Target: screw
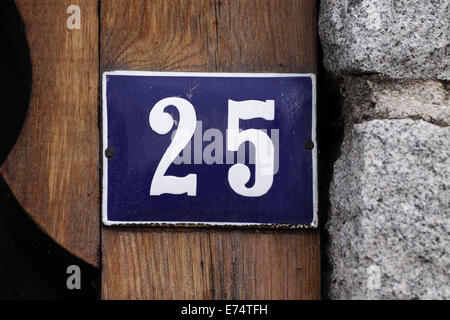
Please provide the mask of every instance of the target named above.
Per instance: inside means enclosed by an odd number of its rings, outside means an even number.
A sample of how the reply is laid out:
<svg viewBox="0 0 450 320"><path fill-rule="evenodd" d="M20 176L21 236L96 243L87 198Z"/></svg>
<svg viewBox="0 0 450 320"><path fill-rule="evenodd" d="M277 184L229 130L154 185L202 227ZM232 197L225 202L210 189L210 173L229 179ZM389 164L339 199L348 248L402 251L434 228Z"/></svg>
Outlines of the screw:
<svg viewBox="0 0 450 320"><path fill-rule="evenodd" d="M105 151L105 156L110 159L111 158L115 155L115 149L112 147L108 147Z"/></svg>
<svg viewBox="0 0 450 320"><path fill-rule="evenodd" d="M309 150L312 150L314 147L314 143L310 140L309 140L305 142L305 148Z"/></svg>

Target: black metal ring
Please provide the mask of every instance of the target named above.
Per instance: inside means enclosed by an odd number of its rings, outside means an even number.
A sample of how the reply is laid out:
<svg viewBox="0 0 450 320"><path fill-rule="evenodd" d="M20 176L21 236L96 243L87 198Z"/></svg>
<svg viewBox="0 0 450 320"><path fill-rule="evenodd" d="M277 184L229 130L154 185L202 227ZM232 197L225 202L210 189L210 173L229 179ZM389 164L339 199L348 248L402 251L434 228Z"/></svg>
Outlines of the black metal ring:
<svg viewBox="0 0 450 320"><path fill-rule="evenodd" d="M314 148L314 143L310 140L309 140L305 142L305 148L309 150L315 149Z"/></svg>
<svg viewBox="0 0 450 320"><path fill-rule="evenodd" d="M112 147L108 147L105 151L105 155L108 159L112 158L115 154L115 149Z"/></svg>

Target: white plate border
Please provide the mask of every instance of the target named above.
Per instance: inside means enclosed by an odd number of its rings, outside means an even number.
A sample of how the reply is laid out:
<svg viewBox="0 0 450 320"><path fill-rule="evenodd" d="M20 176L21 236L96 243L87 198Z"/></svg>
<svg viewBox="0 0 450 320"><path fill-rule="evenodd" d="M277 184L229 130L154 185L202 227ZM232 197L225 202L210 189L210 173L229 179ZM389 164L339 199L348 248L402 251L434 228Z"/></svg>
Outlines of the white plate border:
<svg viewBox="0 0 450 320"><path fill-rule="evenodd" d="M102 171L102 199L101 203L102 221L104 225L109 226L131 225L148 226L175 226L179 227L190 226L248 226L269 227L308 228L318 228L318 192L317 169L317 150L318 148L316 136L316 75L312 73L228 73L206 72L172 72L150 71L133 71L117 70L115 71L105 71L102 75L102 141L103 145L101 150L103 162ZM295 77L309 77L312 82L312 128L311 137L314 144L313 157L313 219L311 224L307 225L283 223L255 223L233 222L211 222L167 221L109 221L107 215L107 203L108 181L107 177L108 167L108 159L105 154L105 149L108 145L107 108L107 96L106 92L107 84L107 76L111 75L130 76L145 76L178 77L207 77L248 78L272 78Z"/></svg>

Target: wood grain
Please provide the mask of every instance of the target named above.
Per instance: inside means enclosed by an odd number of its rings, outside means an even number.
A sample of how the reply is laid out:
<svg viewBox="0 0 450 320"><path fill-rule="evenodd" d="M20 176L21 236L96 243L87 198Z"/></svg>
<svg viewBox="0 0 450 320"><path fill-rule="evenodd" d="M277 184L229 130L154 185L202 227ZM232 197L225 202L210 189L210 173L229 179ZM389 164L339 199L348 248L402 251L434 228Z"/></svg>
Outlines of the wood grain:
<svg viewBox="0 0 450 320"><path fill-rule="evenodd" d="M101 0L101 19L100 24L101 54L100 63L102 71L119 69L165 71L312 72L316 72L317 41L316 18L316 2L312 0L282 1L267 0L215 1L169 1L165 0L145 1L121 1ZM286 231L230 230L219 229L153 228L125 229L102 226L102 298L108 299L320 299L320 269L319 234L317 230Z"/></svg>
<svg viewBox="0 0 450 320"><path fill-rule="evenodd" d="M312 0L241 0L237 1L229 0L216 0L217 22L217 72L278 72L317 73L317 36L316 1Z"/></svg>
<svg viewBox="0 0 450 320"><path fill-rule="evenodd" d="M0 171L19 202L39 226L59 244L92 265L98 265L99 229L99 205L98 154L99 136L97 123L98 99L98 21L97 0L15 0L25 24L32 60L32 94L27 118L19 139ZM66 11L69 5L78 5L81 9L81 30L69 30L66 26L66 21L69 16Z"/></svg>

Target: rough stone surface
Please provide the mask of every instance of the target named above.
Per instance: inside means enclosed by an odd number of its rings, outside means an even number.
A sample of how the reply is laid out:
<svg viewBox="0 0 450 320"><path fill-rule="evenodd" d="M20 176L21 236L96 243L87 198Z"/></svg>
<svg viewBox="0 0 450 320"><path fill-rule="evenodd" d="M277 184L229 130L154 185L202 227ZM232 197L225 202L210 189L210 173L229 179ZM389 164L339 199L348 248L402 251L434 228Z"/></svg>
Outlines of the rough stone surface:
<svg viewBox="0 0 450 320"><path fill-rule="evenodd" d="M445 80L450 78L450 48L449 43L450 31L450 2L445 0L322 0L320 6L319 31L324 52L324 63L326 68L337 74L381 73L393 78L407 78L420 79L435 78Z"/></svg>
<svg viewBox="0 0 450 320"><path fill-rule="evenodd" d="M437 126L420 120L405 119L401 120L375 120L353 125L344 139L341 158L335 163L334 175L330 190L331 212L326 226L331 238L328 250L331 267L329 294L332 299L450 299L450 128Z"/></svg>
<svg viewBox="0 0 450 320"><path fill-rule="evenodd" d="M384 79L377 76L365 76L363 77L345 77L341 87L341 92L344 97L344 111L347 123L359 123L370 120L377 119L399 119L408 118L417 120L420 119L442 126L446 126L450 125L450 96L449 92L450 86L449 82L429 80L422 81L400 80L394 80Z"/></svg>

